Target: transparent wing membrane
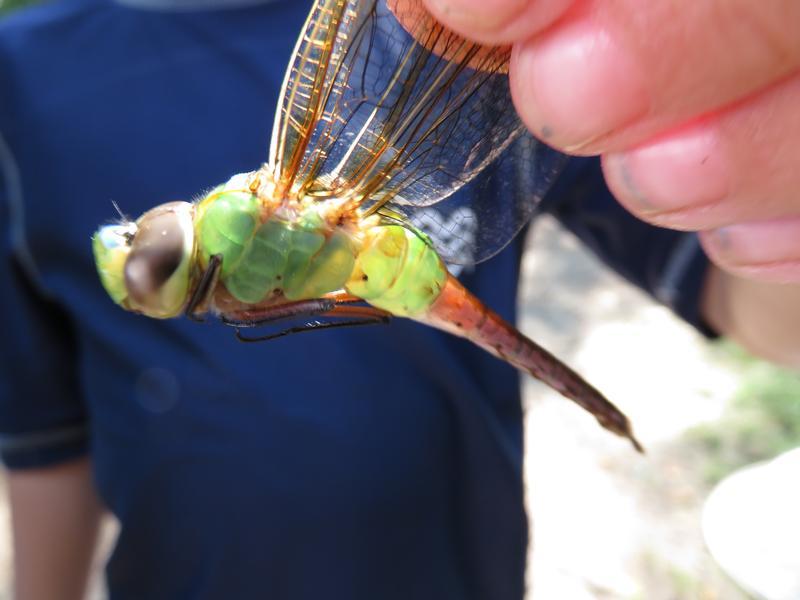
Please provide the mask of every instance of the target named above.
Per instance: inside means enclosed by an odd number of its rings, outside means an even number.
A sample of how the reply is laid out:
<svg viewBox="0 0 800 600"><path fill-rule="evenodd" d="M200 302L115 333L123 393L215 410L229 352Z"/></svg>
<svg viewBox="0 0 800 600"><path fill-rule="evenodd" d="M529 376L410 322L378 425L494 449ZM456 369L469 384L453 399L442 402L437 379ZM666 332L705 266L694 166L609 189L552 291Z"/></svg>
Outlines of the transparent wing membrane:
<svg viewBox="0 0 800 600"><path fill-rule="evenodd" d="M391 11L384 0L317 0L306 23L287 74L273 132L269 163L278 194L347 199L370 214L389 204L413 220L416 207L426 207L441 201L469 182L518 138L524 129L511 106L507 75L509 48L490 48L471 43L439 25L415 0L390 0ZM475 238L481 246L471 252L476 261L502 248L524 222L515 207L508 215L508 202L454 200L454 212L479 221ZM540 157L552 150L530 139L538 162L529 168L549 174L529 187L525 196L527 218L541 192L550 185L552 166L540 170ZM427 229L436 242L454 233L432 218ZM466 262L466 253L460 254L459 262Z"/></svg>
<svg viewBox="0 0 800 600"><path fill-rule="evenodd" d="M432 238L440 255L448 264L469 265L488 259L502 250L535 214L541 200L566 163L567 156L556 152L526 133L517 137L490 168L480 173L460 191L434 206L421 208L403 207L409 220Z"/></svg>

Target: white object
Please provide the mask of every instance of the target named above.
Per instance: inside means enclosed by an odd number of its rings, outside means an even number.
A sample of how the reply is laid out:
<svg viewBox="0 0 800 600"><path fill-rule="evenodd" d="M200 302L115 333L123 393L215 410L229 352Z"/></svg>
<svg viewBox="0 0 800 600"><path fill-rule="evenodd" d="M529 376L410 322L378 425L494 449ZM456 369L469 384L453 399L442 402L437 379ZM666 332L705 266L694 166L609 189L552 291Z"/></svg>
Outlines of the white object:
<svg viewBox="0 0 800 600"><path fill-rule="evenodd" d="M703 533L710 552L722 569L743 588L755 596L767 600L800 600L800 448L796 448L768 462L751 465L735 472L720 482L707 499L703 513Z"/></svg>

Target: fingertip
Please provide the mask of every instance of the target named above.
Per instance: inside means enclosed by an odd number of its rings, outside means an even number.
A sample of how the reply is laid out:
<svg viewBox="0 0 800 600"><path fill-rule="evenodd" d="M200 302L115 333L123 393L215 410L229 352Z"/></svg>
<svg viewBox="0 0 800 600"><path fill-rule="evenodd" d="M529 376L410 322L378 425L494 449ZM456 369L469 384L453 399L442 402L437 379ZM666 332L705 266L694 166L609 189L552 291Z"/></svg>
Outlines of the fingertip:
<svg viewBox="0 0 800 600"><path fill-rule="evenodd" d="M602 148L593 143L626 127L645 115L649 108L649 98L638 66L613 35L587 18L580 17L515 46L510 67L510 83L515 104L524 122L535 132L546 129L552 132L548 142L563 150L576 154L601 152Z"/></svg>
<svg viewBox="0 0 800 600"><path fill-rule="evenodd" d="M575 0L496 0L489 2L485 0L423 0L425 6L435 18L451 29L474 41L490 45L509 44L529 37L543 30L552 24L568 10Z"/></svg>
<svg viewBox="0 0 800 600"><path fill-rule="evenodd" d="M628 151L603 155L603 168L607 183L612 192L623 205L639 217L653 223L678 229L701 229L714 224L713 219L721 218L710 210L724 201L730 192L731 179L726 158L715 127L710 123L701 123L677 132L673 132Z"/></svg>
<svg viewBox="0 0 800 600"><path fill-rule="evenodd" d="M701 232L699 235L702 246L711 260L721 268L735 275L760 281L780 283L800 283L800 246L797 242L800 238L800 217L786 217L788 218L738 224Z"/></svg>
<svg viewBox="0 0 800 600"><path fill-rule="evenodd" d="M640 190L632 174L627 153L613 153L601 155L601 166L606 184L617 201L630 212L641 219L645 216L649 207L647 199Z"/></svg>

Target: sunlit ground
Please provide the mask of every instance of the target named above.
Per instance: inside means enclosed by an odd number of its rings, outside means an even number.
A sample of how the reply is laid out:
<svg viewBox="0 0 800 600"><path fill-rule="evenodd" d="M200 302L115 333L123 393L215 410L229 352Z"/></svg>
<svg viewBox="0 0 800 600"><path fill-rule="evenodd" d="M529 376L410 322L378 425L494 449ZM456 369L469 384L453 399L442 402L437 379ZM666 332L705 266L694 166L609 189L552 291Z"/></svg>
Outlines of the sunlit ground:
<svg viewBox="0 0 800 600"><path fill-rule="evenodd" d="M533 532L529 572L529 600L634 599L660 600L709 599L737 600L748 597L721 572L704 546L700 519L705 498L717 481L741 465L768 458L800 442L800 379L748 358L733 348L709 344L690 328L604 268L551 222L540 222L533 233L525 260L521 304L521 328L572 364L629 415L648 454L639 457L626 443L605 432L580 410L530 379L526 385L527 494Z"/></svg>
<svg viewBox="0 0 800 600"><path fill-rule="evenodd" d="M738 466L771 456L792 445L800 445L800 379L779 379L773 370L724 348L712 347L691 329L599 265L568 235L560 232L551 221L538 223L525 258L521 298L521 329L567 360L629 415L648 454L638 456L626 442L604 431L584 412L530 379L525 384L527 441L526 476L533 535L529 600L715 600L741 600L747 598L719 569L705 548L700 527L702 506L714 483ZM4 492L0 501L0 600L10 599L10 537ZM795 392L794 400L780 395L779 402L767 394L770 383ZM97 576L92 598L102 598ZM737 408L743 393L752 404Z"/></svg>

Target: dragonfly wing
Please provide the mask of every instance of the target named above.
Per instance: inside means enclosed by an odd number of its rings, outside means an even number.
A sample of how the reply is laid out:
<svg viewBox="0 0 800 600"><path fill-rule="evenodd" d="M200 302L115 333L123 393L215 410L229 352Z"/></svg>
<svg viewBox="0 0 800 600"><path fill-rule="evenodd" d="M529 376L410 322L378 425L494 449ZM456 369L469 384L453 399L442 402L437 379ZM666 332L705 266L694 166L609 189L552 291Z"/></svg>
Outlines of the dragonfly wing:
<svg viewBox="0 0 800 600"><path fill-rule="evenodd" d="M490 168L483 171L456 193L436 205L413 209L399 207L394 210L405 211L409 220L431 238L440 255L451 267L451 272L458 272L451 265L470 265L486 260L501 251L536 213L543 197L567 162L567 156L554 151L526 133L516 138Z"/></svg>
<svg viewBox="0 0 800 600"><path fill-rule="evenodd" d="M271 143L270 166L278 193L302 196L349 198L372 213L388 202L422 207L439 202L472 179L524 131L511 105L507 76L509 48L487 48L470 42L442 27L414 0L403 0L404 23L413 23L410 34L400 24L384 0L317 0L308 18L286 76ZM395 9L399 0L391 0Z"/></svg>

